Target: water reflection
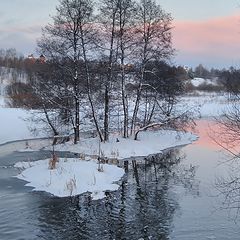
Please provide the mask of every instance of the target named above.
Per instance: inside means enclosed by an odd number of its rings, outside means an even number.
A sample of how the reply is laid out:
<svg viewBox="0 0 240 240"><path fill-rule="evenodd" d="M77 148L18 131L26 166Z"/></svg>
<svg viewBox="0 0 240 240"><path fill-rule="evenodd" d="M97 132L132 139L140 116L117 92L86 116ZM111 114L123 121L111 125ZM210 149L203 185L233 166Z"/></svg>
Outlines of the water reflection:
<svg viewBox="0 0 240 240"><path fill-rule="evenodd" d="M197 125L197 127L195 130L195 132L199 137L198 141L192 144L196 144L201 147L211 150L215 151L217 150L221 150L221 147L214 140L215 137L217 132L220 132L221 128L221 126L215 121L207 119L204 119L196 121Z"/></svg>
<svg viewBox="0 0 240 240"><path fill-rule="evenodd" d="M107 193L106 199L99 201L91 201L88 194L73 198L66 198L62 199L56 198L44 198L43 203L39 208L39 219L41 231L39 237L45 239L164 239L169 239L169 235L173 227L173 217L179 207L177 196L172 187L176 183L181 184L189 191L196 190L196 184L194 184L195 169L194 166L185 167L179 166L180 161L183 156L179 157L178 149L167 152L164 156L151 157L150 162L147 158L143 164L136 164L134 168L129 170L121 183L120 189L114 193Z"/></svg>
<svg viewBox="0 0 240 240"><path fill-rule="evenodd" d="M200 138L198 142L198 145L214 150L218 150L222 152L221 158L218 160L218 164L217 168L219 173L215 177L214 186L217 190L216 196L217 196L216 200L220 201L218 209L225 209L229 210L229 216L234 218L235 220L240 217L239 213L240 209L240 175L239 154L240 150L239 143L239 138L233 138L238 136L231 135L233 130L227 128L228 124L224 124L225 119L219 119L219 121L211 121L203 120L198 122L198 128L200 133Z"/></svg>
<svg viewBox="0 0 240 240"><path fill-rule="evenodd" d="M222 167L226 168L228 170L227 171L224 175L220 175L216 176L215 183L215 188L216 188L218 192L218 196L222 197L221 198L221 204L219 208L222 209L227 209L229 212L229 216L235 220L239 220L240 218L240 169L239 158L237 157L232 158L232 156L228 156L227 160L223 163L222 162Z"/></svg>
<svg viewBox="0 0 240 240"><path fill-rule="evenodd" d="M221 206L212 196L217 194L213 185L216 176L226 176L226 165L219 165L220 160L224 155L215 149L221 149L210 145L207 130L210 122L198 122L200 139L193 144L178 150L168 152L163 156L148 159L144 159L134 168L130 167L122 182L119 190L113 193L108 193L106 199L92 202L88 194L73 198L57 198L41 192L31 192L30 188L24 187L24 183L11 177L17 174L13 166L14 162L21 161L28 159L35 160L43 158L45 152L31 153L14 153L8 156L0 156L0 239L25 239L95 239L157 239L185 240L202 239L219 239L223 240L230 239L239 239L239 226L234 225L232 221L228 221L226 211L211 211ZM233 166L237 173L240 169Z"/></svg>

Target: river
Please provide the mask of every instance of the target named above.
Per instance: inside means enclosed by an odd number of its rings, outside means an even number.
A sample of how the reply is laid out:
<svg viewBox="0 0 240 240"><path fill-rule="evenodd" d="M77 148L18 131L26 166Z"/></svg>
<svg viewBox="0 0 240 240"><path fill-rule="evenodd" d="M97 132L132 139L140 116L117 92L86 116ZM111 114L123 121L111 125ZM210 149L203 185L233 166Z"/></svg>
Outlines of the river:
<svg viewBox="0 0 240 240"><path fill-rule="evenodd" d="M199 140L190 145L168 151L164 156L154 158L151 163L147 161L137 167L134 171L130 169L125 175L118 191L108 194L104 200L91 201L88 194L72 198L58 198L42 192L34 192L28 187L24 187L24 182L13 177L19 173L13 166L17 161L38 160L49 156L49 152L15 152L8 154L0 154L0 240L65 239L73 240L78 239L94 239L99 240L104 239L162 239L191 240L195 239L202 240L206 239L231 240L240 239L240 230L238 221L232 221L237 214L226 209L222 209L222 196L217 196L215 185L217 177L226 175L228 171L228 166L221 163L228 157L217 145L212 142L207 133L208 126L212 124L210 121L200 120L197 126Z"/></svg>

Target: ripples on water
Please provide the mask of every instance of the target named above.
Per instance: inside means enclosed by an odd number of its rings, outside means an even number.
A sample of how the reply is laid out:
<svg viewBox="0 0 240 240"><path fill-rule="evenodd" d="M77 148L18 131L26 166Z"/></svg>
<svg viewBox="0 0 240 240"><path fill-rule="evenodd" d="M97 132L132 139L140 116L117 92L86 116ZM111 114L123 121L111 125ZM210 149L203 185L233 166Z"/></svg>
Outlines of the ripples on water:
<svg viewBox="0 0 240 240"><path fill-rule="evenodd" d="M78 197L68 198L57 198L41 192L32 192L29 187L24 187L25 182L11 177L18 174L17 170L12 167L15 162L26 160L38 160L48 156L48 152L20 153L15 153L0 158L0 240L28 240L32 239L65 240L85 239L89 240L122 239L130 240L141 239L165 240L170 239L182 240L205 239L231 240L239 239L240 232L239 227L228 221L224 213L212 214L209 198L205 191L209 177L215 167L210 161L217 157L213 153L198 145L193 145L181 150L172 150L165 155L154 158L152 162L144 161L135 169L130 169L121 181L119 190L113 193L109 193L105 199L97 201L91 201L87 193Z"/></svg>
<svg viewBox="0 0 240 240"><path fill-rule="evenodd" d="M47 193L33 192L29 191L29 188L23 186L24 182L11 177L17 174L17 170L13 168L11 164L6 168L0 168L1 173L0 194L0 239L111 239L167 239L172 228L173 217L177 209L179 208L176 195L170 188L181 177L178 165L180 159L175 157L175 152L171 151L164 158L155 158L155 163L150 163L146 161L134 170L129 169L120 185L119 191L107 195L106 199L98 201L91 201L88 194L72 198L62 198L50 197ZM20 161L27 156L31 160L40 158L41 154L37 153L16 153L4 160L7 164L13 157L16 161ZM186 168L184 174L187 175Z"/></svg>
<svg viewBox="0 0 240 240"><path fill-rule="evenodd" d="M159 163L153 164L144 164L140 166L134 171L127 173L122 182L119 191L109 194L105 200L91 202L87 194L79 197L62 199L50 199L43 204L39 209L40 216L39 221L45 223L41 225L41 234L38 236L47 239L137 239L141 238L146 239L168 239L172 226L173 217L179 206L176 200L176 194L169 189L178 176L174 171L175 165L170 162L161 163L163 162L158 158ZM168 156L175 154L172 151Z"/></svg>

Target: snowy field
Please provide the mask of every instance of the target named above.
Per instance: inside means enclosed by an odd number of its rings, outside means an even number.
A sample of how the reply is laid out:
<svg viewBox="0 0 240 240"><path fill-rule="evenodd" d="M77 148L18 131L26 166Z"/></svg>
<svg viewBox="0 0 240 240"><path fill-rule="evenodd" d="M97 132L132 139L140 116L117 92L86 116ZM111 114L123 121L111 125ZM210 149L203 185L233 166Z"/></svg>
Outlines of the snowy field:
<svg viewBox="0 0 240 240"><path fill-rule="evenodd" d="M31 114L31 112L23 109L17 108L10 108L6 106L4 97L0 96L0 145L9 142L20 140L38 138L43 137L47 137L47 135L41 134L36 135L34 131L31 131L35 128L34 127L28 119L30 118Z"/></svg>

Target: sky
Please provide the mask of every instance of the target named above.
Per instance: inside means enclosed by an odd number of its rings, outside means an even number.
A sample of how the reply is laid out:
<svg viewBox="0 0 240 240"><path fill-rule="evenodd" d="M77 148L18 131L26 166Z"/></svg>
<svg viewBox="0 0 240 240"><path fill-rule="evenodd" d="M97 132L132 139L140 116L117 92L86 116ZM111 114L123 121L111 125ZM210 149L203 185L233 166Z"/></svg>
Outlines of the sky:
<svg viewBox="0 0 240 240"><path fill-rule="evenodd" d="M172 62L178 65L184 65L194 67L201 63L207 67L224 68L228 68L229 66L240 67L240 0L156 0L162 7L165 10L171 14L173 18L173 45L176 50L176 55ZM36 48L36 41L41 35L41 28L51 22L51 18L54 14L56 5L58 4L58 0L0 0L0 48L14 48L26 55L34 53Z"/></svg>

